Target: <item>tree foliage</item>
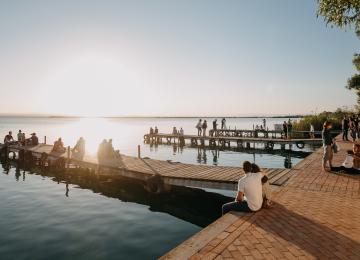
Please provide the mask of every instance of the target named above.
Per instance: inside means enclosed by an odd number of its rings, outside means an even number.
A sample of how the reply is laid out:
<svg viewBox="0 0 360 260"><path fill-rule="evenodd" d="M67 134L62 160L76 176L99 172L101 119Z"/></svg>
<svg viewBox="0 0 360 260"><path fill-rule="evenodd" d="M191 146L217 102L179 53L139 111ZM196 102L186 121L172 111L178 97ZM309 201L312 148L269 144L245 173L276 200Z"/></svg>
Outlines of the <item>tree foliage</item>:
<svg viewBox="0 0 360 260"><path fill-rule="evenodd" d="M360 39L360 0L317 0L319 4L317 15L323 17L326 23L332 26L337 26L341 28L355 26L355 32ZM360 54L354 54L353 63L358 71L358 73L349 78L346 87L348 89L356 91L358 98L358 105L360 105Z"/></svg>
<svg viewBox="0 0 360 260"><path fill-rule="evenodd" d="M327 24L334 25L342 28L354 25L358 31L360 27L360 0L318 0L319 7L317 12L318 16L322 16Z"/></svg>

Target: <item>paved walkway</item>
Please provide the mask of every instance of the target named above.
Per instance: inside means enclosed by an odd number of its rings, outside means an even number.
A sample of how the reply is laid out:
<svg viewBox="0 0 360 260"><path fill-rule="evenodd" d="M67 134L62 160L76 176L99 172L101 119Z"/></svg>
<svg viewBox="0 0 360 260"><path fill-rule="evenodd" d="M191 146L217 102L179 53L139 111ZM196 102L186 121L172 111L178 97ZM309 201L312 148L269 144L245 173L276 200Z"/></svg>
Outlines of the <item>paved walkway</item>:
<svg viewBox="0 0 360 260"><path fill-rule="evenodd" d="M320 149L294 167L295 174L285 187L279 188L274 196L274 207L270 209L264 209L257 213L245 214L230 213L224 216L164 256L165 259L182 259L186 258L197 259L360 259L360 176L321 172L321 165L322 149ZM335 154L334 165L340 165L344 159L346 151L353 146L350 142L339 142L340 152Z"/></svg>

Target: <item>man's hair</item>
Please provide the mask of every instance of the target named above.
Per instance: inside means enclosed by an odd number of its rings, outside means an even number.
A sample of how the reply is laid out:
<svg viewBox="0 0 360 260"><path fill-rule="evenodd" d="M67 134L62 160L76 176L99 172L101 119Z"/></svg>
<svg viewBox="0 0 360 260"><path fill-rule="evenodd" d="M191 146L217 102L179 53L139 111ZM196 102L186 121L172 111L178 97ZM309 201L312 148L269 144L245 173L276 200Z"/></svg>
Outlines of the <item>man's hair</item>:
<svg viewBox="0 0 360 260"><path fill-rule="evenodd" d="M251 167L251 172L254 173L260 172L260 169L258 165L254 164L252 164Z"/></svg>
<svg viewBox="0 0 360 260"><path fill-rule="evenodd" d="M248 161L244 161L243 164L243 168L245 173L250 172L251 172L252 168L252 164Z"/></svg>

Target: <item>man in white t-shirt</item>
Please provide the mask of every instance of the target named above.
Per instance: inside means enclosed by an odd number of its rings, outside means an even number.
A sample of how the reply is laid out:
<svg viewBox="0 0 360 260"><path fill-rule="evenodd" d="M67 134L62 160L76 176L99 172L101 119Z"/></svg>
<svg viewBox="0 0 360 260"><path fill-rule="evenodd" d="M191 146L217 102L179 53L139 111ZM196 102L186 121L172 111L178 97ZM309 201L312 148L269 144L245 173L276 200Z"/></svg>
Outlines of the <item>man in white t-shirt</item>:
<svg viewBox="0 0 360 260"><path fill-rule="evenodd" d="M252 172L252 164L246 160L243 164L243 168L246 175L240 179L238 185L238 192L235 201L227 203L222 206L222 213L225 214L231 211L252 212L260 210L263 204L263 182L267 182L267 177L262 174L264 173L258 172Z"/></svg>

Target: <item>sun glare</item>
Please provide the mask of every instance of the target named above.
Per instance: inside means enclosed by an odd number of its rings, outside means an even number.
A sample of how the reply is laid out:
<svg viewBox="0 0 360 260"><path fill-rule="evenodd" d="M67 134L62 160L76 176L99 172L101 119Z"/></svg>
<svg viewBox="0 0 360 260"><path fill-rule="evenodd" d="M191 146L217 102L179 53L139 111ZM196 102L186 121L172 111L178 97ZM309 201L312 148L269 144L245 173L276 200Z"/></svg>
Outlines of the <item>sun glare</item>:
<svg viewBox="0 0 360 260"><path fill-rule="evenodd" d="M130 66L126 66L126 62L106 56L90 54L82 56L69 62L50 74L43 83L43 87L40 94L48 101L47 108L47 113L53 113L69 115L88 116L120 115L131 114L132 108L136 100L136 96L143 86L139 81L135 70L132 70ZM56 90L50 92L49 89Z"/></svg>

